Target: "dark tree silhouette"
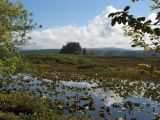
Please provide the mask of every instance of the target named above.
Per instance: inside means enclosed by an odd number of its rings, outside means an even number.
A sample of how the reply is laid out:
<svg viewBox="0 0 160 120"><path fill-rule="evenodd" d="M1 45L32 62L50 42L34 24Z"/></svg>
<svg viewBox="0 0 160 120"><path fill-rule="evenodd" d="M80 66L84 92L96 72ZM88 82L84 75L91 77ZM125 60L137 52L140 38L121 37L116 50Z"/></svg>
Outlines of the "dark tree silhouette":
<svg viewBox="0 0 160 120"><path fill-rule="evenodd" d="M82 54L82 49L79 43L77 42L70 42L68 43L61 48L60 53L61 54Z"/></svg>

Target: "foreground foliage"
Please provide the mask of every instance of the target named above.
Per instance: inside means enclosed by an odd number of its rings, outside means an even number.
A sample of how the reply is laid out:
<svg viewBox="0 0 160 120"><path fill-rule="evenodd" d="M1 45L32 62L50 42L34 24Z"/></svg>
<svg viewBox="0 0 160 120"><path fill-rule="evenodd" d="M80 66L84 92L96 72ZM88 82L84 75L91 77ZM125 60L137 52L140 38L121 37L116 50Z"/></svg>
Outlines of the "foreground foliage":
<svg viewBox="0 0 160 120"><path fill-rule="evenodd" d="M68 119L73 120L81 120L85 119L88 120L91 119L84 116L83 117L70 116L66 116L62 113L57 113L53 104L50 99L44 99L37 97L30 98L20 94L21 93L16 92L9 95L7 94L0 94L0 119L3 120L59 120L57 119L64 120Z"/></svg>

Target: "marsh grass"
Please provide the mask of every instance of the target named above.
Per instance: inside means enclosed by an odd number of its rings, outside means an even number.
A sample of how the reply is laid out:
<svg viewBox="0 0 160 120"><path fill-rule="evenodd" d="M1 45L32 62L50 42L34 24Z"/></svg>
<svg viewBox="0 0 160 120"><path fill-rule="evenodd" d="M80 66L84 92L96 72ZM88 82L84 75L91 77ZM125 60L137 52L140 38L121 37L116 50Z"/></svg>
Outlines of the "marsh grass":
<svg viewBox="0 0 160 120"><path fill-rule="evenodd" d="M96 69L94 70L99 69L104 69L108 67L106 64L99 64L91 63L87 63L85 64L81 64L76 67L79 69Z"/></svg>
<svg viewBox="0 0 160 120"><path fill-rule="evenodd" d="M73 120L80 120L87 119L85 120L90 120L92 119L86 116L83 116L83 118L79 116L67 116L62 113L58 113L55 109L55 108L52 102L48 99L44 99L37 97L32 98L22 95L17 92L18 93L8 94L0 94L0 120L64 120L68 119Z"/></svg>
<svg viewBox="0 0 160 120"><path fill-rule="evenodd" d="M103 57L93 56L73 55L53 54L44 54L36 53L32 53L30 54L24 55L23 57L25 61L28 65L26 70L30 72L35 71L39 71L43 72L43 70L49 72L57 71L59 72L63 72L70 73L68 72L75 73L80 73L90 75L98 74L101 76L109 77L113 77L125 79L130 79L156 80L160 79L158 78L153 77L151 73L147 72L145 72L142 74L140 73L140 69L138 68L138 64L143 63L155 66L159 70L160 66L159 58L137 58L117 57ZM41 61L42 62L37 62L37 61Z"/></svg>

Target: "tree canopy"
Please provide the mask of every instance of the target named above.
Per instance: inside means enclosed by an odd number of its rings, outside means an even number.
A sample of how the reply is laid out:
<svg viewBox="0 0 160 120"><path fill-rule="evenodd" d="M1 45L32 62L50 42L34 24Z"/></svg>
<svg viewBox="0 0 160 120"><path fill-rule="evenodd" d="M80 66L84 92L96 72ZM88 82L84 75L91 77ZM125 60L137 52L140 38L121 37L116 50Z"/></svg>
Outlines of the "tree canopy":
<svg viewBox="0 0 160 120"><path fill-rule="evenodd" d="M30 37L28 34L36 25L31 18L32 14L27 11L20 2L12 2L9 0L0 0L0 74L4 76L8 76L9 75L14 74L21 71L22 65L22 60L21 60L19 55L18 54L18 46L22 45L26 43Z"/></svg>
<svg viewBox="0 0 160 120"><path fill-rule="evenodd" d="M82 49L79 43L77 42L69 42L61 48L60 53L63 54L81 54L82 53Z"/></svg>

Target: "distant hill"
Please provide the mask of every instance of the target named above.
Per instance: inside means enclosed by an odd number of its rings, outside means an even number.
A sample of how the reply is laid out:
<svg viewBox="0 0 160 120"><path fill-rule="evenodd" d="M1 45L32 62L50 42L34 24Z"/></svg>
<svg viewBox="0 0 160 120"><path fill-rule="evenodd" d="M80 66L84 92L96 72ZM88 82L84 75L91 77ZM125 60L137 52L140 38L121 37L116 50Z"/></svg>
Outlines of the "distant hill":
<svg viewBox="0 0 160 120"><path fill-rule="evenodd" d="M160 53L155 54L153 51L149 51L145 52L142 50L131 50L127 49L115 48L88 48L86 49L89 54L92 54L98 56L103 56L116 57L120 56L127 57L160 57ZM31 53L41 53L56 54L60 52L60 49L42 49L40 50L25 50L21 51L22 54Z"/></svg>
<svg viewBox="0 0 160 120"><path fill-rule="evenodd" d="M115 48L90 48L92 49L87 49L87 51L94 54L94 55L103 56L117 56L132 57L160 57L160 53L155 54L153 51L149 51L145 52L142 50L131 50L127 49Z"/></svg>
<svg viewBox="0 0 160 120"><path fill-rule="evenodd" d="M20 52L21 54L34 53L43 53L54 54L58 54L60 50L61 49L42 49L38 50L23 50Z"/></svg>

